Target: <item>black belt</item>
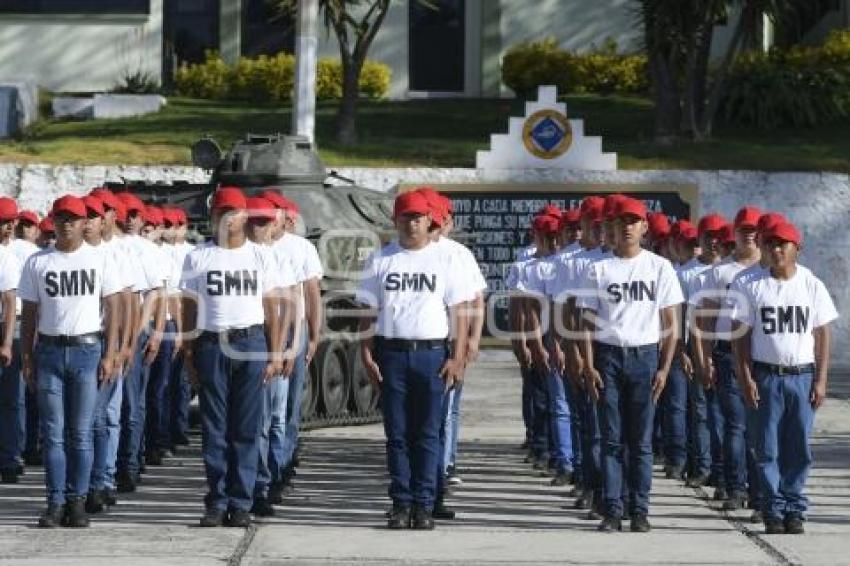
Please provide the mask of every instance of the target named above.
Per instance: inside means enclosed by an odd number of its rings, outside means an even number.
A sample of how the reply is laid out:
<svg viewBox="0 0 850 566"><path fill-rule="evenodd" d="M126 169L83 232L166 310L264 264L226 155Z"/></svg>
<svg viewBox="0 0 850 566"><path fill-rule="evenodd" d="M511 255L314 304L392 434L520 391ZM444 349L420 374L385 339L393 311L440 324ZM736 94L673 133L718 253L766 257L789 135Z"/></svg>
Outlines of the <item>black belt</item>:
<svg viewBox="0 0 850 566"><path fill-rule="evenodd" d="M264 331L264 325L260 324L242 328L234 328L216 332L212 331L204 331L199 335L198 340L216 341L220 340L231 341L249 337Z"/></svg>
<svg viewBox="0 0 850 566"><path fill-rule="evenodd" d="M385 348L391 350L409 351L432 350L439 349L448 347L446 339L435 339L431 340L427 339L414 340L390 338L386 338L378 336L375 341L379 347Z"/></svg>
<svg viewBox="0 0 850 566"><path fill-rule="evenodd" d="M657 351L659 347L658 344L654 343L638 346L618 346L596 341L594 344L594 349L597 350L620 351L635 353L642 353L646 352Z"/></svg>
<svg viewBox="0 0 850 566"><path fill-rule="evenodd" d="M715 342L714 351L721 353L732 353L732 345L731 341L723 340L719 340Z"/></svg>
<svg viewBox="0 0 850 566"><path fill-rule="evenodd" d="M786 375L798 375L815 372L815 364L806 364L794 366L784 366L755 361L753 361L753 369L763 371L781 376Z"/></svg>
<svg viewBox="0 0 850 566"><path fill-rule="evenodd" d="M64 347L86 345L100 344L103 338L102 332L94 332L80 335L50 335L38 333L38 342L42 344L56 346Z"/></svg>

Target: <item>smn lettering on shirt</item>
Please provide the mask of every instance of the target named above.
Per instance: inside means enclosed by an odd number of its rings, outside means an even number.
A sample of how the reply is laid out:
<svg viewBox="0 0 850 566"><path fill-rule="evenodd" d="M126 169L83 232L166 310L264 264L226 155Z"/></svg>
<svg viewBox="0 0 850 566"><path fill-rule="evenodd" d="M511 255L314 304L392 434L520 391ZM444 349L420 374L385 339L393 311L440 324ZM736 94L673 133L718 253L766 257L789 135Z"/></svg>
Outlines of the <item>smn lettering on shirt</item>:
<svg viewBox="0 0 850 566"><path fill-rule="evenodd" d="M394 272L387 275L385 283L385 291L394 291L435 292L436 288L436 274L414 273L396 273Z"/></svg>
<svg viewBox="0 0 850 566"><path fill-rule="evenodd" d="M656 290L654 281L648 284L643 281L633 281L620 284L614 283L610 284L606 289L611 302L617 303L621 302L656 301Z"/></svg>
<svg viewBox="0 0 850 566"><path fill-rule="evenodd" d="M793 306L784 307L780 306L774 307L772 306L760 307L761 320L764 334L768 335L776 333L794 333L801 334L808 332L809 307Z"/></svg>
<svg viewBox="0 0 850 566"><path fill-rule="evenodd" d="M54 272L56 271L48 271L45 275L45 290L48 297L67 296L95 295L96 269L80 270Z"/></svg>
<svg viewBox="0 0 850 566"><path fill-rule="evenodd" d="M243 269L230 271L229 270L221 271L215 270L207 272L206 282L207 286L207 294L210 296L229 296L233 295L240 296L256 296L258 291L258 273L256 269L251 271Z"/></svg>

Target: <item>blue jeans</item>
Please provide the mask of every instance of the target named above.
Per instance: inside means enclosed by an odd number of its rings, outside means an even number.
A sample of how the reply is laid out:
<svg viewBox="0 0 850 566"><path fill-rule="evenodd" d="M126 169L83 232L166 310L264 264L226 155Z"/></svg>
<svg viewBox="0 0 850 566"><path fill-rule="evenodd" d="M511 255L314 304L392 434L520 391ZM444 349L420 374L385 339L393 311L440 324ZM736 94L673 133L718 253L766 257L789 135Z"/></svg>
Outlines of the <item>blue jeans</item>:
<svg viewBox="0 0 850 566"><path fill-rule="evenodd" d="M583 436L583 419L582 412L584 408L581 397L583 392L577 389L570 379L565 376L565 390L570 413L570 424L572 455L571 466L576 485L583 485L584 481Z"/></svg>
<svg viewBox="0 0 850 566"><path fill-rule="evenodd" d="M688 410L688 447L689 473L690 477L706 476L710 473L712 464L708 423L708 410L706 392L699 379L696 377L688 382L688 395L689 399Z"/></svg>
<svg viewBox="0 0 850 566"><path fill-rule="evenodd" d="M255 497L266 497L268 493L268 488L271 483L280 481L281 477L280 458L280 450L283 445L282 441L285 436L286 408L289 389L289 378L279 377L265 385L263 399L263 415L262 430L260 436L258 469L254 492ZM270 447L270 439L272 435L272 428L276 439L275 452L274 456Z"/></svg>
<svg viewBox="0 0 850 566"><path fill-rule="evenodd" d="M49 504L65 504L66 497L83 498L88 494L93 457L92 429L98 386L97 373L102 351L100 343L88 345L62 346L38 344L34 356L46 472L47 500Z"/></svg>
<svg viewBox="0 0 850 566"><path fill-rule="evenodd" d="M445 425L445 437L442 464L442 473L445 474L449 467L455 467L456 463L457 449L460 427L460 409L463 387L463 381L448 392L446 413L444 427Z"/></svg>
<svg viewBox="0 0 850 566"><path fill-rule="evenodd" d="M630 495L630 503L633 513L648 514L649 508L653 458L652 447L653 420L655 407L652 401L652 385L658 366L658 345L648 345L637 348L622 348L595 343L595 366L602 376L604 387L600 401L600 426L602 434L603 493L605 513L611 517L621 517L623 513L623 484L625 479ZM624 450L628 451L628 464L624 457ZM625 478L623 472L625 466L628 472Z"/></svg>
<svg viewBox="0 0 850 566"><path fill-rule="evenodd" d="M546 381L549 404L550 458L550 463L557 473L571 472L573 455L572 446L572 434L570 426L570 410L567 398L567 389L570 385L565 382L565 377L553 367L548 373Z"/></svg>
<svg viewBox="0 0 850 566"><path fill-rule="evenodd" d="M725 476L724 459L724 420L718 390L719 384L715 384L711 389L705 390L706 405L707 411L707 422L709 434L709 440L711 460L710 473L711 480L716 487L725 487L726 480Z"/></svg>
<svg viewBox="0 0 850 566"><path fill-rule="evenodd" d="M383 378L382 390L385 434L387 439L387 461L390 478L389 495L395 506L409 507L413 503L429 511L433 508L436 496L438 469L440 462L440 430L444 412L445 382L438 374L446 359L446 350L442 348L413 351L393 350L378 346L377 359Z"/></svg>
<svg viewBox="0 0 850 566"><path fill-rule="evenodd" d="M533 430L533 411L532 390L533 386L532 381L533 377L530 368L521 368L521 377L522 381L521 396L522 405L521 406L522 417L525 429L525 438L529 448L532 448Z"/></svg>
<svg viewBox="0 0 850 566"><path fill-rule="evenodd" d="M680 361L677 357L672 364L662 396L661 402L664 407L663 416L663 429L665 456L666 464L684 470L687 458L687 422L688 378Z"/></svg>
<svg viewBox="0 0 850 566"><path fill-rule="evenodd" d="M276 473L280 473L282 478L292 476L294 467L293 462L295 454L298 447L301 416L301 407L304 390L304 381L307 377L306 351L308 343L306 325L301 335L302 341L297 354L293 371L288 380L289 386L285 407L285 413L282 412L274 417L270 434L270 449L271 453L269 463L275 481L277 481ZM282 430L280 424L284 422Z"/></svg>
<svg viewBox="0 0 850 566"><path fill-rule="evenodd" d="M19 342L15 340L13 346L13 358L9 367L0 367L0 469L6 470L15 469L20 462L21 453L24 449L26 421L25 398L25 385L23 381L21 371Z"/></svg>
<svg viewBox="0 0 850 566"><path fill-rule="evenodd" d="M145 421L145 400L150 368L143 365L143 356L144 348L147 342L147 335L143 334L140 338L131 364L126 373L122 393L121 430L117 462L118 469L135 475L139 472L142 443Z"/></svg>
<svg viewBox="0 0 850 566"><path fill-rule="evenodd" d="M804 517L808 507L808 500L803 491L812 462L809 440L814 420L814 411L809 400L814 376L810 373L782 376L763 370L756 370L754 377L758 386L760 401L757 409L753 410L755 430L753 435L757 466L761 477L762 510L765 518L782 519L789 516Z"/></svg>
<svg viewBox="0 0 850 566"><path fill-rule="evenodd" d="M724 426L723 449L725 487L730 494L743 495L747 494L747 474L746 451L746 407L733 366L734 362L733 357L730 352L720 352L716 351L714 355L714 361L717 373L717 390L723 414Z"/></svg>
<svg viewBox="0 0 850 566"><path fill-rule="evenodd" d="M96 401L93 429L93 445L94 449L90 485L92 492L106 488L114 488L114 481L116 469L116 462L120 431L121 404L123 393L123 378L119 375L109 384L99 384Z"/></svg>
<svg viewBox="0 0 850 566"><path fill-rule="evenodd" d="M200 404L203 439L202 451L208 487L205 503L208 509L235 509L249 511L252 505L259 458L260 437L263 421L263 402L264 386L262 376L267 361L229 358L216 335L200 336L195 342L194 361L200 380ZM258 326L243 336L229 340L229 348L237 352L258 354L266 352L267 345L264 330Z"/></svg>
<svg viewBox="0 0 850 566"><path fill-rule="evenodd" d="M548 381L548 376L537 368L531 368L530 376L532 414L532 451L537 459L548 459L551 450L549 402Z"/></svg>
<svg viewBox="0 0 850 566"><path fill-rule="evenodd" d="M602 492L601 434L599 422L598 408L586 390L580 390L576 395L577 406L581 420L582 468L582 475L585 487L593 492L595 503L601 502Z"/></svg>
<svg viewBox="0 0 850 566"><path fill-rule="evenodd" d="M165 330L166 335L161 342L157 355L150 367L150 376L147 391L146 418L145 422L146 432L147 450L166 450L172 446L170 426L171 422L170 397L169 393L171 380L180 377L172 375L173 367L173 356L175 344L172 337L176 330L176 324L172 321L166 321Z"/></svg>
<svg viewBox="0 0 850 566"><path fill-rule="evenodd" d="M189 428L189 407L191 399L191 388L187 378L184 374L184 359L182 351L172 362L171 377L169 384L169 403L170 419L169 430L172 444L187 436Z"/></svg>

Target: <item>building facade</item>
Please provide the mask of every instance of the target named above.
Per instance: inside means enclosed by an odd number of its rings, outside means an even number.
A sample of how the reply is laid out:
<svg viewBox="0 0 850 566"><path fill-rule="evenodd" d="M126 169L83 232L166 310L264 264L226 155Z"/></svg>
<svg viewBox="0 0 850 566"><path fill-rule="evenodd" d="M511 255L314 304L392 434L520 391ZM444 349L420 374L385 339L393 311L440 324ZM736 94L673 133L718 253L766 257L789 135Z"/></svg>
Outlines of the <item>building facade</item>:
<svg viewBox="0 0 850 566"><path fill-rule="evenodd" d="M62 92L91 92L109 90L129 76L142 74L167 84L179 63L201 61L207 49L219 51L226 60L294 50L293 21L277 15L269 0L0 0L0 80L32 79L47 90ZM633 0L428 0L441 8L434 11L416 0L393 0L388 16L369 53L370 58L388 64L394 73L389 96L395 99L440 96L491 97L510 94L501 83L500 62L505 52L518 42L553 37L565 48L584 52L613 39L623 52L640 49L641 34ZM850 0L811 0L818 5L797 32L794 41L817 41L836 27L850 27ZM320 56L337 57L337 45L332 34L320 29ZM715 52L721 53L731 33L727 26L716 30Z"/></svg>

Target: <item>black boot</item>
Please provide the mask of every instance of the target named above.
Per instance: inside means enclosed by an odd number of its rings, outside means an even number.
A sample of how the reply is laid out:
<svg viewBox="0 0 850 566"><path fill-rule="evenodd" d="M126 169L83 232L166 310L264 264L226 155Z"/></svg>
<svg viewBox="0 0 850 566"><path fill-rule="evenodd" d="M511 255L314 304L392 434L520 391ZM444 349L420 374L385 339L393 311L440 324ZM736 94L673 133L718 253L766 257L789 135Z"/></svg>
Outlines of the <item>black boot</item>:
<svg viewBox="0 0 850 566"><path fill-rule="evenodd" d="M414 506L411 514L410 527L415 530L433 530L435 526L434 520L431 512L420 506Z"/></svg>
<svg viewBox="0 0 850 566"><path fill-rule="evenodd" d="M606 516L598 526L597 530L601 532L618 532L622 531L622 521L620 517Z"/></svg>
<svg viewBox="0 0 850 566"><path fill-rule="evenodd" d="M204 515L200 518L199 525L201 527L219 527L223 525L225 515L225 511L223 510L212 508L207 508Z"/></svg>
<svg viewBox="0 0 850 566"><path fill-rule="evenodd" d="M97 514L104 511L104 503L102 495L102 491L98 490L96 491L90 491L87 496L85 503L85 511L90 514Z"/></svg>
<svg viewBox="0 0 850 566"><path fill-rule="evenodd" d="M450 508L445 506L444 502L442 500L438 500L435 504L434 509L431 516L435 519L444 520L451 520L455 519L456 512Z"/></svg>
<svg viewBox="0 0 850 566"><path fill-rule="evenodd" d="M405 529L410 526L410 509L399 505L394 505L388 515L387 527L394 530Z"/></svg>
<svg viewBox="0 0 850 566"><path fill-rule="evenodd" d="M56 504L49 504L47 508L38 519L38 526L41 528L55 528L61 525L65 513L65 509L64 505Z"/></svg>
<svg viewBox="0 0 850 566"><path fill-rule="evenodd" d="M267 517L274 516L275 511L269 499L265 497L255 497L251 510L251 513L258 517Z"/></svg>
<svg viewBox="0 0 850 566"><path fill-rule="evenodd" d="M240 528L245 528L251 525L251 518L249 512L239 509L232 509L228 511L225 521L226 526Z"/></svg>
<svg viewBox="0 0 850 566"><path fill-rule="evenodd" d="M65 511L65 526L72 528L84 528L89 527L90 522L85 509L85 499L81 497L75 497L73 498L68 498Z"/></svg>
<svg viewBox="0 0 850 566"><path fill-rule="evenodd" d="M135 492L139 477L127 470L119 470L116 476L116 488L119 493L124 493Z"/></svg>

